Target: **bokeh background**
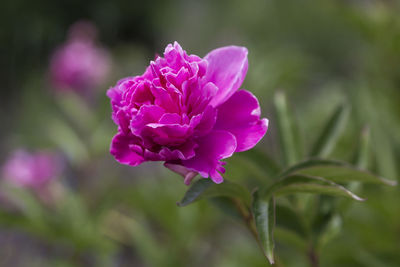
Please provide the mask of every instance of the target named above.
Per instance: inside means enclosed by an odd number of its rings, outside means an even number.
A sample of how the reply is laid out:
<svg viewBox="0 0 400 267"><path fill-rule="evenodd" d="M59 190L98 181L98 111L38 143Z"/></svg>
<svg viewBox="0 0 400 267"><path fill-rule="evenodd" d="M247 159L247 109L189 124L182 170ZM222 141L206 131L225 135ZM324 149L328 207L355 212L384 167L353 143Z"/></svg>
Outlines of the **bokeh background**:
<svg viewBox="0 0 400 267"><path fill-rule="evenodd" d="M50 213L54 217L49 225L47 217L34 220L37 227L9 212L0 212L0 266L253 266L268 266L257 245L243 225L205 200L184 208L176 205L187 189L180 177L164 169L160 163L147 163L135 168L120 165L108 154L109 144L116 129L110 118L111 111L106 90L122 77L141 74L156 53L161 54L166 45L176 40L190 53L203 56L214 48L232 44L246 46L249 51L249 71L243 87L253 92L259 98L264 116L270 119L269 131L258 147L273 157L280 158L272 98L277 89L285 91L299 125L305 148L318 135L326 119L339 103L347 102L352 108L350 122L331 158L351 160L362 127L367 124L371 130L371 153L368 169L388 178L398 179L400 150L400 1L348 0L300 0L220 0L156 0L148 1L6 0L0 4L0 54L0 164L17 148L52 150L63 158L64 171L57 179L69 196L66 206ZM343 215L342 227L320 252L321 266L400 266L400 196L398 188L365 186L361 194L369 199L363 203L353 203ZM79 20L90 20L98 29L98 43L108 50L112 59L111 71L104 82L94 90L89 99L73 92L57 91L49 81L49 65L53 52L66 41L69 27ZM307 255L294 237L282 231L277 237L277 253L283 266L308 266ZM36 205L28 206L35 219Z"/></svg>

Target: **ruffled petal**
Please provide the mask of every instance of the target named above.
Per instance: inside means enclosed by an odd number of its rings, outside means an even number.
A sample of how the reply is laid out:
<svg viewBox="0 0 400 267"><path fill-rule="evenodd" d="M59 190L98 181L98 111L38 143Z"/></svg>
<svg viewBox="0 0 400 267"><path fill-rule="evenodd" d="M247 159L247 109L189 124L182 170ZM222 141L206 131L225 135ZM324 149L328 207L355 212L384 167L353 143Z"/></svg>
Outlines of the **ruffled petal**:
<svg viewBox="0 0 400 267"><path fill-rule="evenodd" d="M194 136L199 137L197 136L202 136L208 134L213 128L215 124L217 116L217 110L211 106L207 106L205 110L201 115L201 119L197 125L195 125L195 129Z"/></svg>
<svg viewBox="0 0 400 267"><path fill-rule="evenodd" d="M248 52L245 47L232 46L228 46L213 50L205 56L205 59L208 63L206 74L204 78L204 83L208 82L212 82L218 87L218 91L211 101L211 105L215 107L224 102L240 87L246 75L248 67L248 61L247 56Z"/></svg>
<svg viewBox="0 0 400 267"><path fill-rule="evenodd" d="M192 129L187 125L171 124L149 123L144 127L141 135L146 139L151 140L155 143L159 145L168 146L176 146L185 143L192 132Z"/></svg>
<svg viewBox="0 0 400 267"><path fill-rule="evenodd" d="M131 120L130 128L133 134L140 136L142 131L144 127L150 123L157 123L165 112L166 111L162 108L158 106L152 105L143 105L139 110L135 117Z"/></svg>
<svg viewBox="0 0 400 267"><path fill-rule="evenodd" d="M237 147L235 152L245 151L254 147L261 139L265 134L268 128L268 119L260 119L260 107L257 98L251 93L245 90L239 90L224 103L218 107L218 111L217 120L214 129L230 131L235 137L237 142Z"/></svg>
<svg viewBox="0 0 400 267"><path fill-rule="evenodd" d="M208 135L201 137L197 140L198 148L195 150L196 154L194 157L188 160L183 160L182 165L192 171L198 172L202 177L206 178L210 177L216 183L220 183L224 180L219 172L224 172L222 165L224 164L219 160L230 157L236 149L236 140L234 136L230 133L226 131L212 131Z"/></svg>
<svg viewBox="0 0 400 267"><path fill-rule="evenodd" d="M123 164L134 166L141 164L144 160L143 156L142 158L143 150L140 144L140 139L132 135L128 135L121 133L119 133L113 137L111 145L110 152L115 158L119 162Z"/></svg>

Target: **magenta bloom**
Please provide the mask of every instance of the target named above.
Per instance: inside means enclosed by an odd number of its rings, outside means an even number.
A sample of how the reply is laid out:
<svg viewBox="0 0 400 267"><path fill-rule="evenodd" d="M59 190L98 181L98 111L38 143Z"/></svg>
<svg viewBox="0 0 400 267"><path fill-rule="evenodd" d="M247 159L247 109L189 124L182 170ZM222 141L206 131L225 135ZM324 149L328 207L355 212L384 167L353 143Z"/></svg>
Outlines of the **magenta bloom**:
<svg viewBox="0 0 400 267"><path fill-rule="evenodd" d="M16 150L3 166L2 172L3 178L9 182L17 186L33 188L34 189L39 189L51 180L59 175L60 171L60 162L55 156L45 152L29 153L22 150Z"/></svg>
<svg viewBox="0 0 400 267"><path fill-rule="evenodd" d="M50 76L52 84L58 89L62 89L80 91L90 90L102 84L109 73L110 67L110 56L106 50L96 45L95 41L96 33L96 28L91 24L87 22L78 22L71 27L69 38L66 43L57 49L51 58L50 67Z"/></svg>
<svg viewBox="0 0 400 267"><path fill-rule="evenodd" d="M129 77L121 80L106 93L111 100L113 112L111 117L118 126L118 132L114 137L111 144L111 154L121 163L136 166L146 161L165 161L165 166L185 177L185 183L189 184L192 178L198 173L205 178L210 177L217 184L223 181L221 174L225 172L223 159L230 157L233 153L248 150L255 146L266 133L268 125L268 119L260 119L260 108L256 96L245 90L238 90L244 79L248 69L247 48L234 46L223 47L212 51L203 58L193 55L188 55L176 41L173 45L169 44L165 49L164 57L157 57L141 76Z"/></svg>

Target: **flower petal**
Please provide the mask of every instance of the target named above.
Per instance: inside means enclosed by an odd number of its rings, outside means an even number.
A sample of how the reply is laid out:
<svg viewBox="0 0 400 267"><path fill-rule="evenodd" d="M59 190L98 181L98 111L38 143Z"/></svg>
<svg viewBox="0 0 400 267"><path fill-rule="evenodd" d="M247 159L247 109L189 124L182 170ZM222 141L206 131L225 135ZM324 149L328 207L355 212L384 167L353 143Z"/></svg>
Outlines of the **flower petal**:
<svg viewBox="0 0 400 267"><path fill-rule="evenodd" d="M150 123L157 123L165 112L165 110L158 106L152 105L145 105L141 106L138 112L135 117L131 120L130 128L133 134L140 136L142 131L144 127Z"/></svg>
<svg viewBox="0 0 400 267"><path fill-rule="evenodd" d="M197 140L198 148L195 150L196 154L194 157L188 160L183 160L182 165L192 171L198 172L202 177L206 178L210 177L216 183L221 183L223 179L219 172L224 172L224 169L222 167L223 163L219 160L230 157L236 149L236 140L234 136L230 133L226 131L212 131L208 135L201 137Z"/></svg>
<svg viewBox="0 0 400 267"><path fill-rule="evenodd" d="M115 158L119 162L127 165L136 166L142 163L145 159L140 155L144 152L142 148L139 144L141 140L137 137L132 135L127 135L120 132L113 137L111 145L110 152Z"/></svg>
<svg viewBox="0 0 400 267"><path fill-rule="evenodd" d="M182 144L186 142L188 138L192 133L192 130L189 125L170 124L150 123L143 128L141 135L146 141L150 140L155 143L159 145L166 146L177 146Z"/></svg>
<svg viewBox="0 0 400 267"><path fill-rule="evenodd" d="M268 119L260 119L260 107L257 98L251 93L245 90L239 90L224 103L218 107L217 121L213 129L230 131L236 138L237 144L236 152L245 151L254 147L266 133L268 126Z"/></svg>
<svg viewBox="0 0 400 267"><path fill-rule="evenodd" d="M217 93L211 102L211 105L215 107L224 102L240 87L246 75L248 67L248 61L247 56L248 52L245 47L232 46L228 46L213 50L205 56L205 59L208 63L206 74L204 78L204 82L213 82L219 89Z"/></svg>
<svg viewBox="0 0 400 267"><path fill-rule="evenodd" d="M190 141L190 140L185 143L181 145L174 148L163 147L158 154L163 157L164 161L182 160L186 160L194 157L195 155L195 149L199 146L193 141Z"/></svg>

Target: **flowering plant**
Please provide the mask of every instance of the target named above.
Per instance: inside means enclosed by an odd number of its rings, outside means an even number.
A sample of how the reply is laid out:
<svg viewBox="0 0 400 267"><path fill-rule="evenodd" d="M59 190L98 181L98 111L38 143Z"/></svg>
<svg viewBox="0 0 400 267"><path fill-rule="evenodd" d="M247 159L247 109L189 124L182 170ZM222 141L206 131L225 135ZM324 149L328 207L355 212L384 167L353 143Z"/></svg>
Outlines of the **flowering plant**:
<svg viewBox="0 0 400 267"><path fill-rule="evenodd" d="M365 166L367 139L368 134L364 132L358 155L354 167L344 162L323 159L330 154L343 128L348 116L348 108L344 105L339 107L327 124L309 154L306 160L302 160L294 132L294 124L283 93L278 93L274 100L276 109L278 130L282 147L283 162L282 166L262 153L250 152L251 162L261 162L262 182L255 188L249 188L249 184L223 180L222 174L226 172L222 160L230 157L236 152L246 151L254 147L266 133L269 120L260 118L260 108L256 97L247 91L239 89L247 72L247 49L243 47L231 46L220 48L212 51L203 58L193 55L188 55L176 41L166 47L163 57L157 57L142 75L122 79L106 93L111 100L113 121L118 125L118 132L114 137L111 144L111 153L119 163L136 166L146 161L165 161L165 166L183 176L185 184L189 185L194 177L198 174L207 179L200 179L193 183L178 205L185 206L202 198L227 198L253 234L270 263L275 263L273 234L276 222L275 207L282 209L278 197L295 193L311 193L345 197L359 201L365 200L342 186L347 185L354 188L360 182L396 185L394 181L387 180L360 169ZM278 221L309 240L310 246L307 252L312 266L318 266L317 250L323 235L318 232L307 231L312 224L317 229L325 229L339 218L334 209L335 205L331 198L322 198L317 205L317 215L308 222L302 222L294 211L294 207L304 206L305 199L296 195L286 203L284 208L289 216ZM249 167L247 174L252 174ZM268 181L263 175L272 179ZM296 224L297 219L301 225Z"/></svg>
<svg viewBox="0 0 400 267"><path fill-rule="evenodd" d="M102 84L107 76L110 70L111 59L107 51L102 47L96 44L97 29L92 23L84 21L80 21L71 26L68 39L64 44L57 48L52 56L50 64L50 78L53 86L60 90L72 90L82 94L86 94L96 87Z"/></svg>
<svg viewBox="0 0 400 267"><path fill-rule="evenodd" d="M16 186L32 188L32 189L39 190L60 174L61 168L59 160L55 156L45 152L30 153L23 150L16 150L4 164L2 172L4 178L10 183Z"/></svg>

